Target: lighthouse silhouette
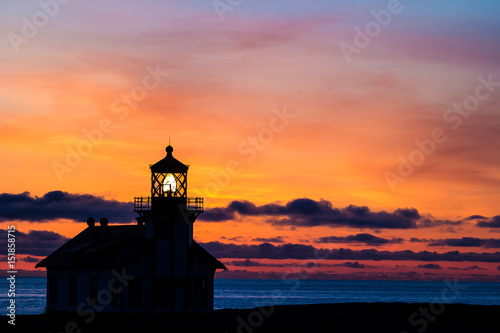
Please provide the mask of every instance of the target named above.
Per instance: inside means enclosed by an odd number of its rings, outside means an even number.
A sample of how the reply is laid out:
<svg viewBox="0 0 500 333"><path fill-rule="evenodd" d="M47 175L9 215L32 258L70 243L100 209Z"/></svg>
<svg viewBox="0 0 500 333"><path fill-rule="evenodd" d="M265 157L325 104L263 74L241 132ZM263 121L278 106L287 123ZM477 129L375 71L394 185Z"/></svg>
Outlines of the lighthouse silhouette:
<svg viewBox="0 0 500 333"><path fill-rule="evenodd" d="M193 225L198 217L203 211L203 198L187 196L187 174L189 167L173 157L173 147L169 145L166 149L166 156L151 166L151 196L134 198L134 210L138 215L136 225L109 225L108 218L101 218L99 227L91 217L87 221L88 227L40 262L36 267L47 267L47 311L73 311L77 309L97 307L103 312L121 313L138 312L163 312L174 313L205 312L213 310L214 276L216 269L227 269L224 265L193 240Z"/></svg>

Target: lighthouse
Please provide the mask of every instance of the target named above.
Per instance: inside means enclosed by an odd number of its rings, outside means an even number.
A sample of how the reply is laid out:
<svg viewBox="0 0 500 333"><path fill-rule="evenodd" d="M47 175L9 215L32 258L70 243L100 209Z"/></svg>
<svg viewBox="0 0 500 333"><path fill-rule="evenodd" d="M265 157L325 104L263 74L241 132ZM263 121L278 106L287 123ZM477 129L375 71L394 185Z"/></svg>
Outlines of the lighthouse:
<svg viewBox="0 0 500 333"><path fill-rule="evenodd" d="M47 310L52 311L75 311L87 307L99 307L103 312L124 313L133 312L164 313L182 313L205 312L213 309L214 291L214 274L217 269L227 269L224 265L193 240L193 226L198 216L203 213L204 207L203 197L187 197L188 182L187 175L189 167L173 157L173 147L169 145L166 149L166 156L150 166L151 174L151 192L149 196L134 198L134 210L138 215L136 224L122 225L112 225L112 216L100 219L100 225L96 225L94 218L87 219L87 228L39 263L36 267L47 267Z"/></svg>

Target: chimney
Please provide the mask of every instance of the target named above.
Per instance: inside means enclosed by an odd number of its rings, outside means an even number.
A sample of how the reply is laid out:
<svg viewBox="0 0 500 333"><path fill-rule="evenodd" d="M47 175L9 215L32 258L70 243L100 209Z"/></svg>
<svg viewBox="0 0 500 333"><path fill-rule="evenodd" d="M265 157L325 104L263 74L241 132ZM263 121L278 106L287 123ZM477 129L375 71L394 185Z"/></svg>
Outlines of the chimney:
<svg viewBox="0 0 500 333"><path fill-rule="evenodd" d="M108 219L104 217L103 216L100 220L100 225L103 227L107 227L108 225Z"/></svg>
<svg viewBox="0 0 500 333"><path fill-rule="evenodd" d="M93 217L89 217L87 220L87 223L88 227L93 228L95 225L95 219Z"/></svg>

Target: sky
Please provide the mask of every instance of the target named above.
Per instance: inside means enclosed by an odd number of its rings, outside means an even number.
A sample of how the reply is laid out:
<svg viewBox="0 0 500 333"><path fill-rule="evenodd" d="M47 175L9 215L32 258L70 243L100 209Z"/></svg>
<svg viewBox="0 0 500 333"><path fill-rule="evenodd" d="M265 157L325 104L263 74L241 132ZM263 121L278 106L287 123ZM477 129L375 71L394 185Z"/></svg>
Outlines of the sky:
<svg viewBox="0 0 500 333"><path fill-rule="evenodd" d="M36 263L86 227L86 217L107 217L111 224L134 223L133 198L150 194L150 165L163 158L170 140L176 158L189 166L187 195L205 197L205 211L195 223L194 238L230 268L216 275L220 278L281 278L290 274L322 279L490 280L500 281L500 108L500 4L493 1L304 1L232 1L44 0L0 3L0 245L4 247L8 225L16 226L19 268L32 275Z"/></svg>

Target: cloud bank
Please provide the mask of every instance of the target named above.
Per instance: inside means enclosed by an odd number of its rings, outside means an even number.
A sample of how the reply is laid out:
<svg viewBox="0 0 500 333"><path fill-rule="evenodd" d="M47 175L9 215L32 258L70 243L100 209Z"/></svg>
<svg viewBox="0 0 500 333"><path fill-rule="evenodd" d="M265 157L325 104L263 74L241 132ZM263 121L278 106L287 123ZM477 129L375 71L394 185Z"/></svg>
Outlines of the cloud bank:
<svg viewBox="0 0 500 333"><path fill-rule="evenodd" d="M271 203L258 206L251 202L243 200L232 201L225 207L206 208L197 220L207 222L224 222L238 219L238 217L262 217L273 226L312 227L318 226L337 227L348 227L360 229L408 229L425 228L446 225L458 225L475 220L478 227L488 227L493 228L500 227L500 215L489 218L477 215L461 220L452 221L436 219L429 215L421 215L416 208L398 208L391 212L383 211L372 211L369 207L352 205L342 208L333 207L331 201L321 200L317 201L306 198L293 199L285 204ZM62 191L51 191L40 197L34 196L27 192L17 194L5 193L0 194L0 222L15 220L20 220L32 222L46 222L57 219L68 219L77 222L84 222L90 215L96 218L107 217L110 223L129 223L135 220L136 214L133 210L133 203L116 201L89 194L74 194ZM384 239L366 233L343 237L334 236L317 240L322 243L362 243L370 245L394 244L403 242L402 238ZM283 242L279 238L268 242Z"/></svg>
<svg viewBox="0 0 500 333"><path fill-rule="evenodd" d="M380 211L372 211L366 206L350 205L344 208L334 208L330 201L322 200L317 201L306 198L298 198L283 205L274 203L258 206L251 202L243 200L230 202L226 207L219 207L207 210L207 213L200 216L200 220L210 222L221 222L236 218L236 215L245 216L266 216L271 217L268 222L277 226L286 225L290 226L311 227L316 226L364 228L373 229L412 229L420 227L429 227L447 224L459 225L463 221L438 220L428 216L423 216L414 208L398 208L392 212Z"/></svg>
<svg viewBox="0 0 500 333"><path fill-rule="evenodd" d="M111 223L125 223L134 221L136 215L133 210L133 204L119 201L104 199L103 197L86 194L72 194L61 191L53 191L47 193L41 197L33 196L28 192L17 194L4 193L0 194L0 222L12 220L20 220L34 222L46 222L57 219L68 219L77 222L85 222L88 217L92 216L98 219L102 217L107 217Z"/></svg>
<svg viewBox="0 0 500 333"><path fill-rule="evenodd" d="M477 262L500 262L500 252L488 253L482 253L453 251L442 253L426 251L415 252L410 250L394 251L380 251L376 249L355 250L343 248L333 249L323 249L314 247L310 245L294 244L288 243L277 245L266 243L255 245L247 245L243 244L239 245L231 243L227 244L215 241L216 242L200 243L202 246L215 256L219 258L263 259L312 259L318 254L322 259L341 260L399 260L422 261L443 261L460 262L464 261Z"/></svg>
<svg viewBox="0 0 500 333"><path fill-rule="evenodd" d="M379 237L366 233L360 233L355 235L341 236L331 236L318 238L316 241L319 243L352 243L363 244L367 245L378 246L386 244L400 244L404 242L404 238L397 238L387 239Z"/></svg>
<svg viewBox="0 0 500 333"><path fill-rule="evenodd" d="M56 232L40 230L31 230L27 233L17 230L16 231L15 235L16 237L16 254L24 254L36 256L47 256L70 239ZM0 247L7 248L5 244L7 239L7 230L0 230Z"/></svg>

